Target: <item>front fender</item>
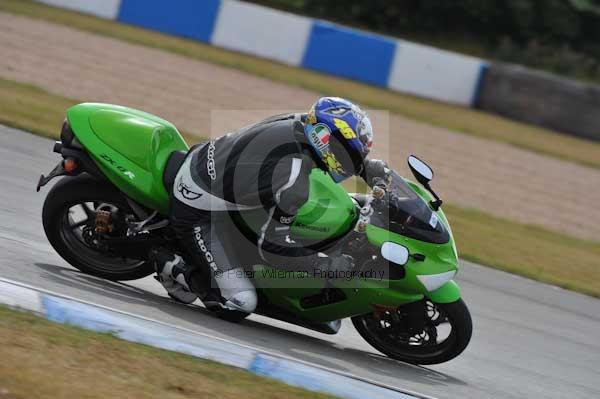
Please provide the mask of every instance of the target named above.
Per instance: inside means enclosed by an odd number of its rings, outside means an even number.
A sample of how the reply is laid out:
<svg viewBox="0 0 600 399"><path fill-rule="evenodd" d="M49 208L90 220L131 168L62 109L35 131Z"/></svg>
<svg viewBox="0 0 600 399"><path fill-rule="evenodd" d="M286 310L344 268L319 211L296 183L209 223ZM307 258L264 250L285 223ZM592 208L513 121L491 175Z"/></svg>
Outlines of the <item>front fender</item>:
<svg viewBox="0 0 600 399"><path fill-rule="evenodd" d="M429 299L435 303L450 303L455 302L461 298L460 288L454 280L450 280L439 288L426 294Z"/></svg>

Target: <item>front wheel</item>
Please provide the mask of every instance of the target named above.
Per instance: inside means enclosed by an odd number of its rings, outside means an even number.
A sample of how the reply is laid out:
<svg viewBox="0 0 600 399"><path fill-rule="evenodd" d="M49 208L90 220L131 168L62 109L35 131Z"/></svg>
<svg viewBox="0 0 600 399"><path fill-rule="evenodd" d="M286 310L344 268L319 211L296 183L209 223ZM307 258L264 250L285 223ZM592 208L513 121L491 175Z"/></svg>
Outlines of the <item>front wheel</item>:
<svg viewBox="0 0 600 399"><path fill-rule="evenodd" d="M443 363L456 357L467 347L472 335L472 322L469 310L462 299L455 302L446 304L434 303L427 300L417 305L421 305L423 320L419 320L415 323L414 313L408 314L403 308L379 310L373 313L353 317L352 321L359 334L373 347L391 358L409 363L422 365Z"/></svg>

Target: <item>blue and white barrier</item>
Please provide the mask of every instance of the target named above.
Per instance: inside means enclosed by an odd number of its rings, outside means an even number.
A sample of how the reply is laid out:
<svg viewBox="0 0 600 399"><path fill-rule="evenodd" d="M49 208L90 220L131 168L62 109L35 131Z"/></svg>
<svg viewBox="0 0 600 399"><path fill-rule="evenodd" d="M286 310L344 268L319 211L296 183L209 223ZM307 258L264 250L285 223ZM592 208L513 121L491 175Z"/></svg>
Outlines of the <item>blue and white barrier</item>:
<svg viewBox="0 0 600 399"><path fill-rule="evenodd" d="M312 26L311 21L307 18L264 7L259 7L253 4L237 1L223 0L221 4L218 18L210 43L216 46L247 53L292 65L300 65Z"/></svg>
<svg viewBox="0 0 600 399"><path fill-rule="evenodd" d="M316 20L313 24L308 45L305 50L302 66L308 68L381 86L386 86L396 48L396 41L383 37L325 22Z"/></svg>
<svg viewBox="0 0 600 399"><path fill-rule="evenodd" d="M357 399L367 398L374 399L423 399L428 397L368 382L355 376L338 372L328 368L271 353L216 337L169 325L165 323L127 313L49 292L21 283L6 279L0 278L0 303L14 308L33 312L49 320L59 323L73 325L94 331L113 334L122 339L221 363L246 370L255 374L284 382L291 385L314 391L322 392L344 398Z"/></svg>
<svg viewBox="0 0 600 399"><path fill-rule="evenodd" d="M363 82L415 95L472 107L479 95L480 83L488 64L484 60L342 26L236 0L37 0L47 4L67 8L142 27L205 42L220 47Z"/></svg>
<svg viewBox="0 0 600 399"><path fill-rule="evenodd" d="M476 102L480 87L481 80L488 64L479 59L442 50L432 47L401 40L397 42L395 55L388 84L389 88L398 91L438 100L472 106Z"/></svg>
<svg viewBox="0 0 600 399"><path fill-rule="evenodd" d="M173 35L180 36L206 42L210 42L215 26L221 2L220 0L172 0L121 0L120 9L117 19L121 22L139 26ZM64 2L71 2L71 0L60 0Z"/></svg>

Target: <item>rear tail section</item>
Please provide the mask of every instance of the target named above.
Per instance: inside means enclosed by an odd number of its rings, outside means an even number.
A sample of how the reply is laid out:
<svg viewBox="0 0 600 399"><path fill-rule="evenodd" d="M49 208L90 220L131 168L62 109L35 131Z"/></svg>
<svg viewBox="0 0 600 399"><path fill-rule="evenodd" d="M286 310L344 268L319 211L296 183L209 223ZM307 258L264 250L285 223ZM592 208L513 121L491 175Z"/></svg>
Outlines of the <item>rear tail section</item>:
<svg viewBox="0 0 600 399"><path fill-rule="evenodd" d="M188 147L183 138L174 126L167 121L153 115L129 108L107 104L85 103L74 106L67 111L67 117L61 135L61 142L56 142L54 151L62 154L65 160L54 169L48 177L41 177L37 190L55 176L75 174L85 171L98 177L106 178L129 197L142 205L166 214L168 210L168 194L163 184L163 172L170 156L175 151L187 151Z"/></svg>
<svg viewBox="0 0 600 399"><path fill-rule="evenodd" d="M54 152L60 154L63 158L47 176L42 174L39 179L36 189L38 191L55 177L64 176L76 176L85 172L99 179L107 179L99 168L96 163L88 154L84 148L74 135L67 120L65 120L61 130L60 141L55 142L53 149Z"/></svg>

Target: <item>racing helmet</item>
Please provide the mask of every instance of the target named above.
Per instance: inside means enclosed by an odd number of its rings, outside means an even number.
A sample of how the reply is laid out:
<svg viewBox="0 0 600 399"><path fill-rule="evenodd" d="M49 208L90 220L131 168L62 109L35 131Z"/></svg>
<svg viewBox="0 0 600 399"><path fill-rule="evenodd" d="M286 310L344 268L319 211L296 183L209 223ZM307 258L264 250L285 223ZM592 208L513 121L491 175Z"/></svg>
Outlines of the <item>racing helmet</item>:
<svg viewBox="0 0 600 399"><path fill-rule="evenodd" d="M304 130L305 136L315 155L319 167L327 171L335 182L340 182L350 177L361 173L364 160L371 148L373 140L373 132L371 122L367 114L356 105L345 99L334 97L322 97L313 105L307 115Z"/></svg>

